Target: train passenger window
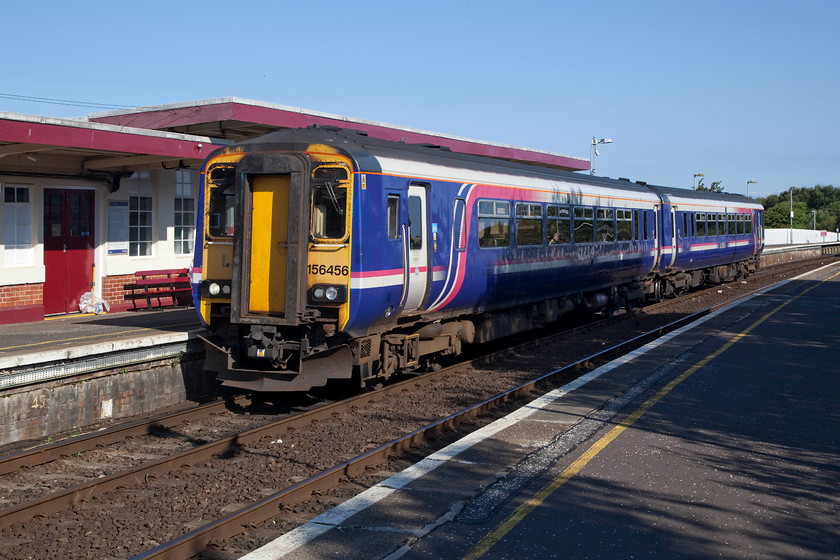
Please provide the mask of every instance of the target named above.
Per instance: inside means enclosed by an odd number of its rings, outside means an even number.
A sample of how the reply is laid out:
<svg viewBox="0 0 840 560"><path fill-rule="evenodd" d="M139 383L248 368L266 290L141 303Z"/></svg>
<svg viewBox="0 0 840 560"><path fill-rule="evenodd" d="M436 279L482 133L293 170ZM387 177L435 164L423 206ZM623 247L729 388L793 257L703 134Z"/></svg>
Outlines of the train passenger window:
<svg viewBox="0 0 840 560"><path fill-rule="evenodd" d="M615 229L614 210L599 208L597 211L597 241L602 242L611 242L615 241Z"/></svg>
<svg viewBox="0 0 840 560"><path fill-rule="evenodd" d="M744 234L745 231L744 226L744 215L740 214L736 216L737 222L737 233L740 234Z"/></svg>
<svg viewBox="0 0 840 560"><path fill-rule="evenodd" d="M590 208L574 207L574 243L589 243L594 242L594 209Z"/></svg>
<svg viewBox="0 0 840 560"><path fill-rule="evenodd" d="M633 238L633 229L631 221L631 216L632 212L629 210L620 210L616 210L616 218L617 240L620 241L631 241Z"/></svg>
<svg viewBox="0 0 840 560"><path fill-rule="evenodd" d="M479 246L483 248L502 247L510 246L510 203L505 201L483 200L478 200L478 228Z"/></svg>
<svg viewBox="0 0 840 560"><path fill-rule="evenodd" d="M516 242L517 246L538 245L542 244L542 208L541 204L524 203L517 203L515 207L516 215Z"/></svg>
<svg viewBox="0 0 840 560"><path fill-rule="evenodd" d="M689 237L690 233L688 225L688 213L684 212L682 213L683 221L683 237Z"/></svg>
<svg viewBox="0 0 840 560"><path fill-rule="evenodd" d="M643 217L643 236L644 240L648 240L649 236L648 216L648 212L646 211L642 211Z"/></svg>
<svg viewBox="0 0 840 560"><path fill-rule="evenodd" d="M752 216L750 215L746 215L745 218L745 233L747 234L751 234L752 232Z"/></svg>
<svg viewBox="0 0 840 560"><path fill-rule="evenodd" d="M717 216L718 236L724 236L727 234L726 229L726 214L718 214Z"/></svg>
<svg viewBox="0 0 840 560"><path fill-rule="evenodd" d="M734 235L737 233L736 218L736 214L727 214L728 226L728 235Z"/></svg>
<svg viewBox="0 0 840 560"><path fill-rule="evenodd" d="M234 224L235 167L227 165L218 165L210 169L207 174L208 219L208 232L211 237L232 237L234 233Z"/></svg>
<svg viewBox="0 0 840 560"><path fill-rule="evenodd" d="M400 199L399 195L388 195L387 200L387 231L388 239L397 239L400 237L399 224L399 205Z"/></svg>
<svg viewBox="0 0 840 560"><path fill-rule="evenodd" d="M696 233L698 237L704 237L707 235L706 228L706 213L696 213Z"/></svg>
<svg viewBox="0 0 840 560"><path fill-rule="evenodd" d="M570 212L568 206L548 205L546 209L546 237L548 244L554 245L567 244L571 241L571 233Z"/></svg>

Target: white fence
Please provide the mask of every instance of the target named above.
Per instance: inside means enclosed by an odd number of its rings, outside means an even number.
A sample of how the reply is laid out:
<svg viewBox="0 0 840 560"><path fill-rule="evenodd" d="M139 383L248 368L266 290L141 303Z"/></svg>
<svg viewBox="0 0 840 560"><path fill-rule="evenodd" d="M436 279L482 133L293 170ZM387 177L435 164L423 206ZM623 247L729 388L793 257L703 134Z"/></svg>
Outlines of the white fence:
<svg viewBox="0 0 840 560"><path fill-rule="evenodd" d="M838 242L838 232L827 232L823 230L793 229L765 229L765 245L769 246L774 245L794 245L814 243Z"/></svg>

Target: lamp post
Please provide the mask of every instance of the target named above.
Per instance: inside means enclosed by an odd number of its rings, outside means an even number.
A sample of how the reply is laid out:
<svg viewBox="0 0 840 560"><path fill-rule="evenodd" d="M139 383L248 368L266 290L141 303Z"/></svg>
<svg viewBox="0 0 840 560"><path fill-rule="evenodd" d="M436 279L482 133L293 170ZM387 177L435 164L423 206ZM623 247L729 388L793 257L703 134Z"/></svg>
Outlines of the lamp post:
<svg viewBox="0 0 840 560"><path fill-rule="evenodd" d="M798 187L795 185L790 188L790 244L793 245L793 222L792 224L794 214L792 204L792 195L793 189Z"/></svg>
<svg viewBox="0 0 840 560"><path fill-rule="evenodd" d="M749 185L757 183L757 180L749 180L747 181L746 190L746 196L749 197Z"/></svg>
<svg viewBox="0 0 840 560"><path fill-rule="evenodd" d="M600 155L597 149L597 144L608 144L613 142L610 138L605 138L598 140L593 136L592 141L590 148L590 158L591 166L590 175L594 175L596 173L595 162L595 157Z"/></svg>
<svg viewBox="0 0 840 560"><path fill-rule="evenodd" d="M696 183L697 177L705 177L705 173L699 172L694 174L694 179L693 190L696 190L697 186Z"/></svg>

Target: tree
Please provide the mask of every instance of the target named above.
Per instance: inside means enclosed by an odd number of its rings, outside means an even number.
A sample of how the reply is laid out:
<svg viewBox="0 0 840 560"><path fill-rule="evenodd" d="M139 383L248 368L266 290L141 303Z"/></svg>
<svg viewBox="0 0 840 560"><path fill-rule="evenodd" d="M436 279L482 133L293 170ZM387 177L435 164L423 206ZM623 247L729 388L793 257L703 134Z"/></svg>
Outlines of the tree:
<svg viewBox="0 0 840 560"><path fill-rule="evenodd" d="M699 191L718 192L724 191L721 185L723 181L713 181L709 187L704 186L704 180L701 178L697 185L695 190Z"/></svg>

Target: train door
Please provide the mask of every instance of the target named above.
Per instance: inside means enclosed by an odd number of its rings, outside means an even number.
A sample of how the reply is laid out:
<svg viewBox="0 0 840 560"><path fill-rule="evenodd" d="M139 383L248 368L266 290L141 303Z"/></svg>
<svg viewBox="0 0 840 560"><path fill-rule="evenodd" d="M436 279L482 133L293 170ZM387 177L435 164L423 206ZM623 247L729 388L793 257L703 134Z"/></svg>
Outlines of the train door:
<svg viewBox="0 0 840 560"><path fill-rule="evenodd" d="M672 205L670 214L671 220L671 241L672 249L670 262L668 266L672 266L675 264L679 247L678 227L677 216L677 206ZM683 231L683 236L686 234Z"/></svg>
<svg viewBox="0 0 840 560"><path fill-rule="evenodd" d="M247 304L245 308L250 313L283 316L286 310L286 299L287 263L289 243L288 229L289 223L290 188L290 175L258 175L252 179L250 213L247 220L252 232L261 231L261 235L250 234L250 244L247 248L248 260Z"/></svg>
<svg viewBox="0 0 840 560"><path fill-rule="evenodd" d="M90 290L93 280L94 250L94 190L89 190L44 188L44 250L45 280L43 288L44 313L48 314L67 313L79 310L79 300L84 293Z"/></svg>
<svg viewBox="0 0 840 560"><path fill-rule="evenodd" d="M757 210L753 212L753 231L756 238L756 245L759 253L763 251L765 243L764 232L764 217L763 212Z"/></svg>
<svg viewBox="0 0 840 560"><path fill-rule="evenodd" d="M422 303L428 288L428 252L427 245L428 241L427 222L427 190L424 185L410 184L408 191L408 234L405 241L407 248L405 252L406 258L404 262L404 291L406 295L403 310L410 311L418 309Z"/></svg>
<svg viewBox="0 0 840 560"><path fill-rule="evenodd" d="M660 243L660 204L654 205L653 218L653 236L654 258L653 269L659 268L660 259L662 255L662 247Z"/></svg>

